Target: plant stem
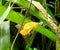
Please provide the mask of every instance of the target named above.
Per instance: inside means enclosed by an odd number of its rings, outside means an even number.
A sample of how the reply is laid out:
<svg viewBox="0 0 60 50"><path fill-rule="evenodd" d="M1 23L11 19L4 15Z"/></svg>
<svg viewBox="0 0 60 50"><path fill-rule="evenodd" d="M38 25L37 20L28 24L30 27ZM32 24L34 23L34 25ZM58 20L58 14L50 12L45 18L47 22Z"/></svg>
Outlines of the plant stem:
<svg viewBox="0 0 60 50"><path fill-rule="evenodd" d="M57 31L57 35L56 46L56 50L60 50L60 26Z"/></svg>
<svg viewBox="0 0 60 50"><path fill-rule="evenodd" d="M27 14L29 11L31 6L31 2L25 14L25 17L23 19L22 23L21 23L21 27L19 29L15 37L15 39L13 40L13 43L12 43L11 50L12 50L16 40L19 34L27 15ZM32 2L32 0L31 1ZM20 22L21 22L21 21Z"/></svg>
<svg viewBox="0 0 60 50"><path fill-rule="evenodd" d="M56 33L57 36L56 45L56 50L60 50L60 24L57 31L57 35ZM56 4L57 9L56 10L58 14L59 12L59 6L60 0L56 0L57 3Z"/></svg>
<svg viewBox="0 0 60 50"><path fill-rule="evenodd" d="M56 44L56 50L60 50L60 40L57 39Z"/></svg>
<svg viewBox="0 0 60 50"><path fill-rule="evenodd" d="M56 5L57 1L55 0L55 16L56 14Z"/></svg>

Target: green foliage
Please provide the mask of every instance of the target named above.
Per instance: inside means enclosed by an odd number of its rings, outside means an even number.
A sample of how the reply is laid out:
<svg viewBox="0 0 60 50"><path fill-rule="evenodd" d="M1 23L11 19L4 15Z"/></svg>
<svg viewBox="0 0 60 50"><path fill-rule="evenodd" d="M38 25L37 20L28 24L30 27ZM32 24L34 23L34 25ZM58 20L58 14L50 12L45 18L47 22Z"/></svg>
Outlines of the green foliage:
<svg viewBox="0 0 60 50"><path fill-rule="evenodd" d="M0 25L0 50L9 50L10 44L10 22L8 21L6 21L1 24Z"/></svg>
<svg viewBox="0 0 60 50"><path fill-rule="evenodd" d="M50 24L44 16L38 9L34 7L32 4L29 12L33 15L44 22L45 23L51 28L51 26ZM21 0L17 0L17 2L16 2L19 6L24 7L26 9L29 7L29 3L27 1L23 0L21 1ZM24 2L24 3L23 2ZM23 3L23 4L22 3Z"/></svg>
<svg viewBox="0 0 60 50"><path fill-rule="evenodd" d="M10 4L7 9L4 13L0 18L0 24L5 20L11 9Z"/></svg>
<svg viewBox="0 0 60 50"><path fill-rule="evenodd" d="M20 20L21 22L24 16L21 14L17 13L13 11L11 11L8 16L7 19L8 19L18 24L21 24ZM53 35L55 34L46 30L48 29L44 29L42 26L38 26L38 28L34 31L38 31L37 32L41 33L46 36L50 38L51 40L56 41L56 35ZM30 21L27 17L24 22L26 23L31 21L31 19ZM0 9L1 13L1 15L3 11L1 10ZM5 7L1 6L1 9ZM43 30L43 31L42 32L42 30ZM48 36L48 35L49 35L50 36Z"/></svg>
<svg viewBox="0 0 60 50"><path fill-rule="evenodd" d="M6 2L6 0L2 0L2 4L3 6Z"/></svg>
<svg viewBox="0 0 60 50"><path fill-rule="evenodd" d="M6 19L11 21L17 24L21 24L25 16L19 12L16 12L16 11L11 10L12 7L10 7L10 5L9 6L7 6L8 8L4 7L4 5L1 4L0 2L0 12L2 12L0 13L0 50L3 50L6 49L6 50L9 50L9 47L10 47L10 34L9 34L10 32L9 32L10 31L10 28L9 28L10 26L9 26L10 24L9 24L9 21L5 23L2 22ZM51 40L52 42L56 42L56 38L57 38L56 35L52 30L50 30L50 28L52 28L51 25L44 16L34 5L31 5L31 7L29 11L29 14L31 14L31 16L33 15L34 16L40 20L42 20L43 23L44 23L44 25L46 24L49 27L49 29L48 28L47 29L43 25L41 26L39 22L38 27L32 31L36 31L36 34L34 33L32 34L32 36L28 37L29 39L27 40L28 43L24 45L26 45L26 48L28 48L28 50L39 50L37 48L34 48L33 49L31 48L32 43L33 43L34 39L36 36L37 33L39 33L45 36L45 37L48 37L49 39L48 41L49 43L46 43L47 45L46 45L46 50L49 50L51 46L50 41L49 40ZM24 8L26 10L28 9L30 3L27 0L17 0L16 3L20 7ZM47 9L48 11L47 10L48 13L52 17L54 18L52 20L56 21L54 16L50 10L47 6ZM30 16L27 17L27 16L23 24L26 24L27 22L31 22L32 20L29 18ZM42 0L35 0L39 2L43 5L44 2ZM3 4L5 3L5 0L2 1ZM6 38L4 38L6 36ZM39 40L41 40L40 38ZM4 42L2 40L4 40ZM9 1L6 1L9 2ZM16 50L17 50L17 47ZM50 45L48 46L48 45ZM47 48L47 47L49 47ZM23 3L23 4L22 3ZM46 8L45 8L46 9ZM12 30L13 31L13 30ZM4 39L3 38L4 38ZM27 50L27 49L26 50Z"/></svg>
<svg viewBox="0 0 60 50"><path fill-rule="evenodd" d="M52 32L46 29L39 25L38 26L36 29L36 31L41 33L47 37L48 37L52 40L55 41L56 41L56 35ZM48 36L48 35L49 35L50 36Z"/></svg>

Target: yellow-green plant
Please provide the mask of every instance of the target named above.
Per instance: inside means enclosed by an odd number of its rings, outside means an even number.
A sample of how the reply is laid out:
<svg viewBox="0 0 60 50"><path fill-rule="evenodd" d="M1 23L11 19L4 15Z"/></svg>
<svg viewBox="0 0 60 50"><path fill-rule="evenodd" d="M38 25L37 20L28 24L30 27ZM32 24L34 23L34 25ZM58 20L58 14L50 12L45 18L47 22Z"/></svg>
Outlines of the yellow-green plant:
<svg viewBox="0 0 60 50"><path fill-rule="evenodd" d="M23 37L25 41L25 50L33 50L31 48L33 41L37 34L37 32L47 37L54 42L56 42L56 50L60 50L60 30L59 23L57 21L55 15L56 17L56 11L57 13L56 9L57 5L56 7L57 2L60 2L56 0L55 3L52 3L56 6L54 7L52 6L55 10L54 14L55 14L54 16L52 12L48 7L48 5L51 6L51 4L50 5L46 3L46 0L41 1L43 0L34 0L36 1L30 0L1 0L0 3L0 26L4 21L5 19L9 20L17 24L20 24L21 26L18 30L18 31L14 40L13 41L12 46L10 46L11 48L9 49L14 50L14 45L16 41L16 40L18 37L19 33L22 33L20 34L25 33L24 35L27 34L28 31L29 34L32 29L33 28L34 28L33 31L32 35L30 37L29 35L31 34L26 35L28 36L24 36ZM33 27L28 27L28 24L26 28L27 29L23 29L23 30L24 31L20 32L22 28L24 28L24 26L25 24L30 22L34 23L33 20L30 19L30 14L32 17L32 15L36 17L36 18L40 20L38 23L39 23L37 27L35 28ZM49 43L46 44L49 45L49 48L47 45L47 47L45 46L42 48L46 47L46 50L48 50L49 49L50 50L50 43L51 44L49 40ZM12 9L14 9L17 8L21 9L21 12L18 12L17 12ZM27 10L26 11L25 16L22 12L24 11L23 9ZM19 7L15 7L12 5L17 4L18 6ZM42 36L44 42L45 38L46 37L43 38ZM48 28L48 29L44 27L47 26ZM5 47L1 45L0 48L1 47ZM32 25L34 26L33 23ZM0 49L3 50L5 49ZM38 49L33 49L36 50ZM41 23L42 21L42 25ZM31 26L30 24L29 26ZM1 33L1 29L0 31ZM26 30L27 32L25 32ZM10 38L10 35L9 36ZM1 41L0 43L1 44Z"/></svg>

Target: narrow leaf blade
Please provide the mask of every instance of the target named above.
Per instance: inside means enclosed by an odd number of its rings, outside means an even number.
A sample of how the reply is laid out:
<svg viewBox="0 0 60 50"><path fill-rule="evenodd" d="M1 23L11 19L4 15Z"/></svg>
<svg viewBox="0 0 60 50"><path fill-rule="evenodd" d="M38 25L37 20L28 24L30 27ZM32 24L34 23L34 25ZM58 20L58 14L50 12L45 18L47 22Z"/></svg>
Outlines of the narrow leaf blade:
<svg viewBox="0 0 60 50"><path fill-rule="evenodd" d="M5 21L7 22L2 22L4 23L0 24L0 50L9 50L10 44L10 26L9 21Z"/></svg>

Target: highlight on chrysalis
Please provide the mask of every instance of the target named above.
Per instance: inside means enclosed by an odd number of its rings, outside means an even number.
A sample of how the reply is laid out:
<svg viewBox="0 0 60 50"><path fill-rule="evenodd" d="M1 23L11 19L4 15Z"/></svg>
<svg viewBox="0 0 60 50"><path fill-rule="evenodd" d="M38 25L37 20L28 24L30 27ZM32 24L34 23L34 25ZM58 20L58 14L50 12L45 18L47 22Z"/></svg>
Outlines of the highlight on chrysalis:
<svg viewBox="0 0 60 50"><path fill-rule="evenodd" d="M20 34L24 36L29 35L30 31L35 28L37 28L38 24L38 22L29 22L25 24L23 28L20 32Z"/></svg>

